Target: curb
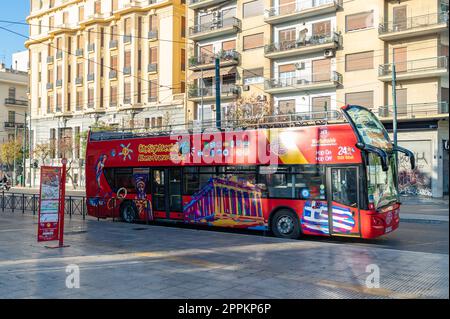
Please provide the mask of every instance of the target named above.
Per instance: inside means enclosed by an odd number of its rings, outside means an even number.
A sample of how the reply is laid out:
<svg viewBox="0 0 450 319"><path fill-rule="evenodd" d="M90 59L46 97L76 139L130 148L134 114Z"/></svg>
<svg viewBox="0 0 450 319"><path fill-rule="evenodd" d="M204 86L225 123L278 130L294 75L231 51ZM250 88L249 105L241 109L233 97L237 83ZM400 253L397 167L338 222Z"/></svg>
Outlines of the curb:
<svg viewBox="0 0 450 319"><path fill-rule="evenodd" d="M427 215L417 216L414 214L400 214L400 222L405 222L426 223L438 223L449 222L449 217L447 216L443 216Z"/></svg>

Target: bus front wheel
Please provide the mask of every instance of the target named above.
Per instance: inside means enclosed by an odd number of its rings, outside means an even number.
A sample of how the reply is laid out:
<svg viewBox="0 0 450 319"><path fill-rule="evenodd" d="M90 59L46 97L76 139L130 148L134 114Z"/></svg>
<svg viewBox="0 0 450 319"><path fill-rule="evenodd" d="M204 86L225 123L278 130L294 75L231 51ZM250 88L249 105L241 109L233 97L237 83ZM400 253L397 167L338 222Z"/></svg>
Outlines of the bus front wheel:
<svg viewBox="0 0 450 319"><path fill-rule="evenodd" d="M272 220L271 227L273 234L277 237L284 238L295 239L299 238L301 234L299 222L297 215L293 211L286 209L282 209L275 213Z"/></svg>
<svg viewBox="0 0 450 319"><path fill-rule="evenodd" d="M131 223L135 221L136 219L137 213L135 208L132 202L124 202L121 206L120 212L122 221L129 223Z"/></svg>

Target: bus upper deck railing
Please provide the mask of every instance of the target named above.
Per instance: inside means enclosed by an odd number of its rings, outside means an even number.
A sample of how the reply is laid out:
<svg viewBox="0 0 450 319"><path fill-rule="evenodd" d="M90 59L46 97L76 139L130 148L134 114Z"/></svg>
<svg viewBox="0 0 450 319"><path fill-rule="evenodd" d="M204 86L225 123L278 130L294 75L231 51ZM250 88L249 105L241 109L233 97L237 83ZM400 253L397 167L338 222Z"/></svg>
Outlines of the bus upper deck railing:
<svg viewBox="0 0 450 319"><path fill-rule="evenodd" d="M265 116L250 116L240 119L225 119L218 122L214 120L202 121L196 121L187 123L171 125L165 125L149 128L111 128L101 131L91 131L90 138L91 141L98 141L159 136L165 136L173 134L187 133L200 133L206 130L215 129L219 123L221 130L243 130L263 128L297 127L304 126L323 125L346 122L341 112L337 110L332 111L310 112L306 112Z"/></svg>

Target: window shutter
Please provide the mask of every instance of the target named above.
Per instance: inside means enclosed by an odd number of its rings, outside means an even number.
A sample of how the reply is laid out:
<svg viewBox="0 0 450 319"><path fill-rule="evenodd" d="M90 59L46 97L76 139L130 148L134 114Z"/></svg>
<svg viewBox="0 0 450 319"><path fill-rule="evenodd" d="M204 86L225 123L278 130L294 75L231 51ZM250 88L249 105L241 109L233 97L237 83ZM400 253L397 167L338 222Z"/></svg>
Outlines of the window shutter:
<svg viewBox="0 0 450 319"><path fill-rule="evenodd" d="M361 92L347 93L345 97L346 104L353 105L358 105L370 108L374 107L373 102L373 91L363 91L365 92Z"/></svg>
<svg viewBox="0 0 450 319"><path fill-rule="evenodd" d="M365 13L361 13L349 15L346 16L346 31L349 31L361 29L368 28L373 26L373 12L363 12Z"/></svg>
<svg viewBox="0 0 450 319"><path fill-rule="evenodd" d="M360 70L373 69L373 51L367 51L369 52L365 52L350 54L346 55L346 71L355 71Z"/></svg>
<svg viewBox="0 0 450 319"><path fill-rule="evenodd" d="M243 42L243 49L246 50L261 47L264 45L264 33L261 33L257 34L245 36L244 35Z"/></svg>

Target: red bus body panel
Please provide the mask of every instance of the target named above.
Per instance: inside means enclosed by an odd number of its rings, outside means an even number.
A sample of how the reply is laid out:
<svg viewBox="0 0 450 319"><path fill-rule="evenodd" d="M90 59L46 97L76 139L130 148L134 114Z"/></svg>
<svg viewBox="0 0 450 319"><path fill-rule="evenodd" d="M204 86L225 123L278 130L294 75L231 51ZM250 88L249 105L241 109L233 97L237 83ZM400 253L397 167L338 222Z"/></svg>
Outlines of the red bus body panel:
<svg viewBox="0 0 450 319"><path fill-rule="evenodd" d="M326 164L343 165L353 164L358 166L362 161L361 151L355 147L357 137L349 124L329 125L274 129L265 129L228 132L214 132L209 135L191 134L172 136L162 136L94 141L88 141L86 155L86 189L88 213L92 216L102 218L119 216L120 204L125 200L136 200L136 194L127 194L124 198L117 195L110 187L103 172L105 168L135 167L139 168L154 167L234 165L305 164L322 165ZM366 238L373 238L384 234L386 230L393 231L398 227L398 207L391 208L391 212L376 213L332 203L332 209L328 208L326 200L307 200L262 198L257 188L249 186L241 181L231 182L213 178L207 188L191 196L182 195L183 212L169 212L152 211L152 219L172 219L185 222L215 226L268 230L271 214L278 209L283 207L291 209L297 213L303 234L326 236L334 235L355 236ZM147 201L151 211L152 197L150 193L140 200ZM141 213L138 218L145 221L149 217ZM329 220L333 223L333 227L323 226Z"/></svg>

